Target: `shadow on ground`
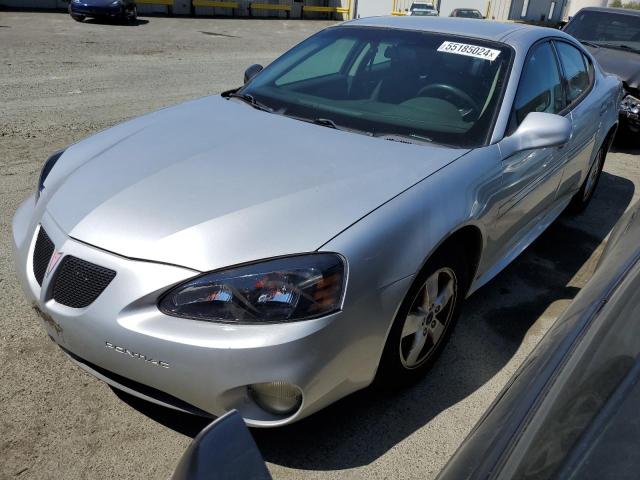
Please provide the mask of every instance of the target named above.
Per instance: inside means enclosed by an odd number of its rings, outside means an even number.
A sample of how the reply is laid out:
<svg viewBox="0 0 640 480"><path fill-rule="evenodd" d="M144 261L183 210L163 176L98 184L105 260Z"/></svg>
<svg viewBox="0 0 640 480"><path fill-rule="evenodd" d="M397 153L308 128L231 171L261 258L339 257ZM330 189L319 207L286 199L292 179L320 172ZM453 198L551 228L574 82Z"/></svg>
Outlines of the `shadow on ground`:
<svg viewBox="0 0 640 480"><path fill-rule="evenodd" d="M623 132L617 135L613 144L611 148L611 152L616 153L622 153L634 155L640 155L640 135L634 135L633 133Z"/></svg>
<svg viewBox="0 0 640 480"><path fill-rule="evenodd" d="M148 24L150 21L138 18L134 21L129 21L117 19L105 18L86 18L81 23L91 24L112 25L125 26L129 26L134 27Z"/></svg>
<svg viewBox="0 0 640 480"><path fill-rule="evenodd" d="M295 424L277 429L251 431L266 461L292 468L311 470L339 470L369 464L417 430L423 427L439 413L467 397L492 378L513 357L526 335L544 333L539 321L555 301L572 299L591 274L598 255L593 255L630 203L634 192L633 182L604 172L597 192L586 212L575 217L564 215L502 273L470 298L465 304L461 318L449 344L431 372L417 386L398 392L381 392L368 389L358 392ZM209 421L155 406L120 393L122 399L146 415L168 427L190 436L197 434ZM552 321L559 312L547 313L547 323Z"/></svg>

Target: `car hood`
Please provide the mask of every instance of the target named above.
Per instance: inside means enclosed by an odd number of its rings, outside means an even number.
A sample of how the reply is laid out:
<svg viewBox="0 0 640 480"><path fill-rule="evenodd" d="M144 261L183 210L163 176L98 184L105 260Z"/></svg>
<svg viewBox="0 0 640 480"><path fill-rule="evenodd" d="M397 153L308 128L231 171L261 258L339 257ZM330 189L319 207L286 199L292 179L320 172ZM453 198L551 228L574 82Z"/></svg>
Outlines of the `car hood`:
<svg viewBox="0 0 640 480"><path fill-rule="evenodd" d="M52 218L70 237L127 257L170 263L204 271L263 258L315 250L376 208L468 151L428 145L406 144L328 128L257 110L239 101L211 96L145 115L102 132L68 148L46 179L42 200Z"/></svg>
<svg viewBox="0 0 640 480"><path fill-rule="evenodd" d="M590 51L605 72L616 75L625 85L625 87L636 91L640 89L640 54L634 52L602 47L598 48L588 47Z"/></svg>

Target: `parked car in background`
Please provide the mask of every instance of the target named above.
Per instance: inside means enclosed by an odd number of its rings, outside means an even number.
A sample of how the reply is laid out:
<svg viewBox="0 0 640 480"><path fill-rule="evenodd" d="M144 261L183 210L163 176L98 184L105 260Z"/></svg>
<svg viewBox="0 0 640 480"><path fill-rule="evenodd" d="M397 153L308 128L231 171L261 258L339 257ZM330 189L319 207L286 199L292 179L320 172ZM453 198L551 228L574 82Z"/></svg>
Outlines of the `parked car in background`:
<svg viewBox="0 0 640 480"><path fill-rule="evenodd" d="M464 299L499 273L565 210L582 211L593 197L618 120L619 79L604 74L581 43L561 31L520 24L403 16L367 18L332 26L310 37L265 68L249 67L242 87L154 112L108 129L52 155L44 164L35 193L18 208L11 226L17 274L29 301L39 310L47 333L78 365L109 384L150 401L187 412L217 416L236 408L250 426L273 427L294 422L371 383L395 387L417 381L430 369L449 338Z"/></svg>
<svg viewBox="0 0 640 480"><path fill-rule="evenodd" d="M105 18L116 19L133 22L137 19L137 9L135 0L70 0L68 8L69 13L74 20L81 22L87 17L98 18Z"/></svg>
<svg viewBox="0 0 640 480"><path fill-rule="evenodd" d="M615 75L623 81L624 97L620 103L621 132L640 141L640 10L590 7L579 11L564 28L564 31L581 41L598 61L604 71Z"/></svg>
<svg viewBox="0 0 640 480"><path fill-rule="evenodd" d="M413 3L410 8L410 16L438 16L438 12L434 5L430 3Z"/></svg>
<svg viewBox="0 0 640 480"><path fill-rule="evenodd" d="M640 470L640 419L637 412L640 401L640 207L637 205L621 218L611 235L594 275L516 373L440 474L439 480L534 479L636 479Z"/></svg>
<svg viewBox="0 0 640 480"><path fill-rule="evenodd" d="M450 12L450 17L470 18L477 19L483 19L484 17L480 11L476 9L458 8Z"/></svg>

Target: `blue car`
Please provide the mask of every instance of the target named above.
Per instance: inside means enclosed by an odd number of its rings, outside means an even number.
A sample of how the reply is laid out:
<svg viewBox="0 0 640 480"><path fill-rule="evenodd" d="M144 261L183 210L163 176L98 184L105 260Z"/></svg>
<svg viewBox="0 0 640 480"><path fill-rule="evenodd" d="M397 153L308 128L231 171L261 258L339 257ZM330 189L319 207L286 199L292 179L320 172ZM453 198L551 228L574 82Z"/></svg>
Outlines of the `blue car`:
<svg viewBox="0 0 640 480"><path fill-rule="evenodd" d="M74 20L81 22L87 17L98 18L112 18L134 22L137 18L137 10L135 0L72 0L69 4L69 13Z"/></svg>

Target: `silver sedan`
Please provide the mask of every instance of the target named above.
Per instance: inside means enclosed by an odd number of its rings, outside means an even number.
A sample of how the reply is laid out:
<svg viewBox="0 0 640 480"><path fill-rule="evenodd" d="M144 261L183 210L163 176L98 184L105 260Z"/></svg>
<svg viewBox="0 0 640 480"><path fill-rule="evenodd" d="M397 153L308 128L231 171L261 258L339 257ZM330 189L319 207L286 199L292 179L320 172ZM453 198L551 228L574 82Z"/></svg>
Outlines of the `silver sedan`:
<svg viewBox="0 0 640 480"><path fill-rule="evenodd" d="M326 29L304 41L263 69L256 64L247 70L243 87L155 112L108 129L51 156L44 165L36 192L19 207L12 222L16 269L26 295L39 312L49 335L76 364L113 386L150 401L187 412L216 416L237 408L249 425L267 427L294 422L369 384L398 387L416 381L430 368L450 336L464 298L485 284L518 255L566 208L579 213L591 199L617 126L621 83L603 73L592 57L575 39L557 30L463 19L376 17L344 23Z"/></svg>

